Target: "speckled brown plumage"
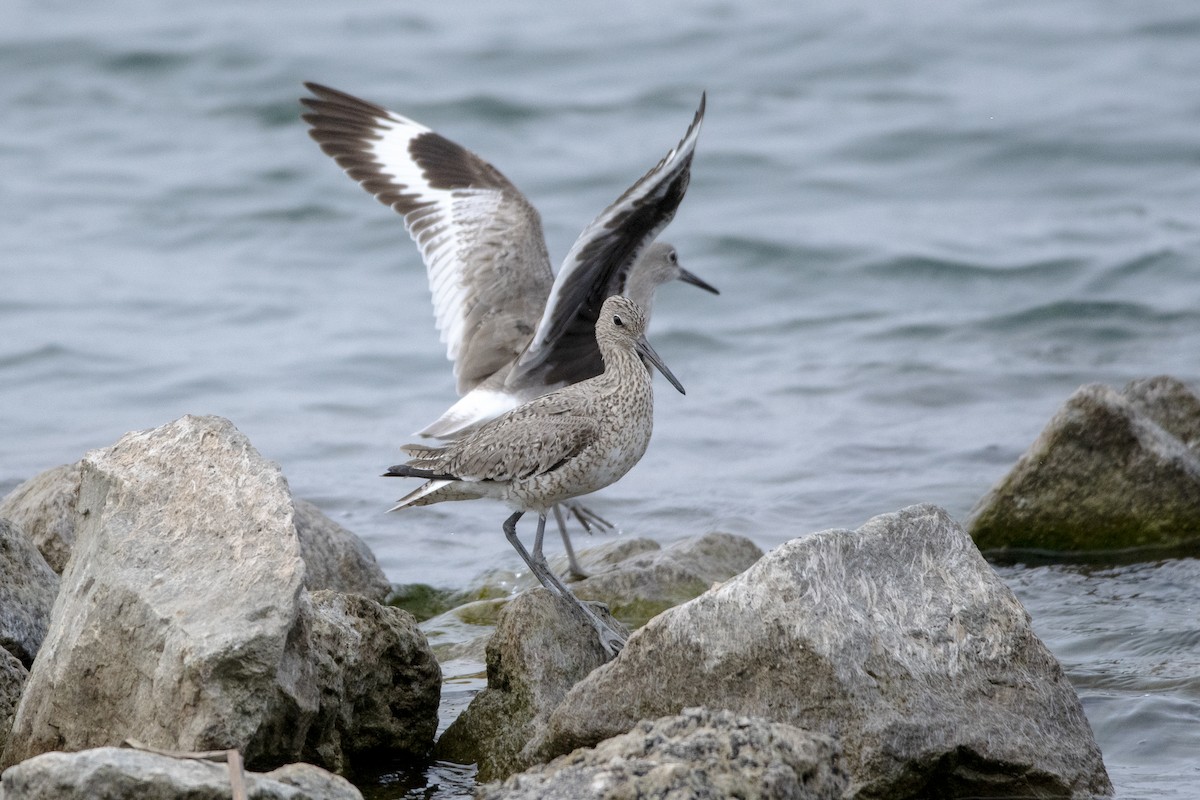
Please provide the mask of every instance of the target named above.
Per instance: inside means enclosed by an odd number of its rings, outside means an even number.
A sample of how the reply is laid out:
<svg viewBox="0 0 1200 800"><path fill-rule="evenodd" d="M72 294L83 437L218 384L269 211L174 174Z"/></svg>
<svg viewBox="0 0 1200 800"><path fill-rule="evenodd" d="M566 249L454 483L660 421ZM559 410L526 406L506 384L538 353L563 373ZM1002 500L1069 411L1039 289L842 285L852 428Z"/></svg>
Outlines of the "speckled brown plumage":
<svg viewBox="0 0 1200 800"><path fill-rule="evenodd" d="M625 638L574 597L551 571L541 551L547 510L557 503L598 490L618 480L638 462L648 446L653 426L652 377L642 358L657 366L682 393L682 388L643 337L647 320L639 307L626 297L612 296L604 302L594 331L605 366L602 374L529 401L446 446L407 445L409 462L389 468L386 476L426 478L426 483L400 500L392 510L447 501L486 498L501 500L517 511L504 524L505 535L543 585L567 601L596 630L610 655L618 652ZM525 511L537 511L539 522L532 557L516 537L515 523Z"/></svg>

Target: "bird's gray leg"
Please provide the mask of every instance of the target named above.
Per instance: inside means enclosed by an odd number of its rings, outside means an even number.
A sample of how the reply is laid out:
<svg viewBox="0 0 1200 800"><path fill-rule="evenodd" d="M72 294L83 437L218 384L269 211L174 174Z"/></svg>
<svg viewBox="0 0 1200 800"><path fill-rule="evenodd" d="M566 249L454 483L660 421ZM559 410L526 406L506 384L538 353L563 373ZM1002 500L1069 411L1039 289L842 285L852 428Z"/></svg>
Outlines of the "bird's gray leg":
<svg viewBox="0 0 1200 800"><path fill-rule="evenodd" d="M556 504L553 509L557 521L567 557L569 574L573 578L581 580L590 577L590 573L584 570L578 561L572 545L561 509L561 504Z"/></svg>
<svg viewBox="0 0 1200 800"><path fill-rule="evenodd" d="M566 504L573 515L590 535L593 531L593 526L603 532L611 531L616 528L613 524L589 508L575 501L566 501Z"/></svg>
<svg viewBox="0 0 1200 800"><path fill-rule="evenodd" d="M517 537L515 526L524 512L518 511L509 517L502 526L507 539L517 552L530 570L543 586L555 594L561 596L566 587L556 586L557 580L544 564L544 557L540 561L533 559ZM540 535L538 551L540 554ZM548 573L550 577L548 581L546 576Z"/></svg>
<svg viewBox="0 0 1200 800"><path fill-rule="evenodd" d="M539 523L532 558L525 550L516 535L515 525L522 513L517 511L504 523L504 530L507 538L526 562L530 569L544 586L553 593L568 601L598 633L601 645L610 657L615 656L624 646L626 636L603 620L590 608L579 600L554 574L547 563L542 550L546 517L544 513L539 513Z"/></svg>

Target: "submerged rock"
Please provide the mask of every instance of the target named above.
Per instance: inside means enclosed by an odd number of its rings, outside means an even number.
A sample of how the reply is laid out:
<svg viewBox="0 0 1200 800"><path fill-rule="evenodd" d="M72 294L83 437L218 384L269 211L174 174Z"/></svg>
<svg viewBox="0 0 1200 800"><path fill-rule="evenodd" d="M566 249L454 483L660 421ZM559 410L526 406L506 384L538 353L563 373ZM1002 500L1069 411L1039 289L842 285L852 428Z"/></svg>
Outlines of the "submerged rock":
<svg viewBox="0 0 1200 800"><path fill-rule="evenodd" d="M18 526L0 517L0 647L17 657L25 667L30 666L43 641L50 618L50 612L59 586L59 578L47 564L38 550Z"/></svg>
<svg viewBox="0 0 1200 800"><path fill-rule="evenodd" d="M204 760L179 758L136 750L106 747L71 753L54 752L34 757L6 770L3 775L3 800L94 800L98 798L138 798L142 800L228 800L232 796L230 771L227 764ZM248 796L260 800L362 800L362 794L345 779L306 764L292 764L266 774L243 773Z"/></svg>
<svg viewBox="0 0 1200 800"><path fill-rule="evenodd" d="M680 715L639 723L629 732L607 740L592 748L584 748L496 784L481 787L476 796L479 800L540 800L544 798L637 798L641 800L667 800L675 798L740 798L744 800L841 800L847 787L847 778L840 765L840 750L834 738L779 723L701 708L686 708Z"/></svg>
<svg viewBox="0 0 1200 800"><path fill-rule="evenodd" d="M69 559L75 539L75 510L81 478L80 462L50 469L21 484L0 501L0 517L18 524L37 548L54 572L61 574Z"/></svg>
<svg viewBox="0 0 1200 800"><path fill-rule="evenodd" d="M328 667L330 661L355 666L363 651L388 661L373 665L369 685L377 686L376 674L405 677L409 666L391 659L426 661L427 681L437 686L436 666L423 636L408 622L397 627L396 611L368 612L349 600L320 599L318 617L303 586L305 574L287 483L277 465L262 458L243 435L223 418L189 416L155 430L127 434L114 447L89 453L83 461L74 557L69 561L42 650L32 668L4 756L7 765L50 750L74 750L117 744L130 737L160 749L187 751L237 748L251 765L278 765L314 753L342 767L344 735L377 730L374 720L382 711L344 688L355 678ZM417 753L428 750L438 702L416 702L423 712L397 700L398 685L385 694L407 717L400 723L428 737ZM410 690L428 696L427 685Z"/></svg>
<svg viewBox="0 0 1200 800"><path fill-rule="evenodd" d="M1077 796L1112 793L1099 751L1077 697L1056 660L1033 633L1027 613L959 527L938 507L919 506L872 519L857 531L827 531L785 543L738 577L686 604L663 613L632 635L623 653L576 684L550 716L544 734L526 747L543 761L633 729L640 720L678 713L688 706L707 706L839 736L854 797Z"/></svg>
<svg viewBox="0 0 1200 800"><path fill-rule="evenodd" d="M568 606L542 587L521 593L505 606L486 650L488 684L438 740L436 752L439 758L465 763L478 763L480 780L494 780L525 768L536 761L523 751L527 743L544 728L546 718L576 682L607 660L594 629L578 619Z"/></svg>
<svg viewBox="0 0 1200 800"><path fill-rule="evenodd" d="M1075 552L1200 544L1200 399L1181 383L1167 377L1132 382L1120 393L1099 384L1083 386L1073 394L1008 474L978 502L967 525L977 545L986 550L1008 548L1056 552Z"/></svg>

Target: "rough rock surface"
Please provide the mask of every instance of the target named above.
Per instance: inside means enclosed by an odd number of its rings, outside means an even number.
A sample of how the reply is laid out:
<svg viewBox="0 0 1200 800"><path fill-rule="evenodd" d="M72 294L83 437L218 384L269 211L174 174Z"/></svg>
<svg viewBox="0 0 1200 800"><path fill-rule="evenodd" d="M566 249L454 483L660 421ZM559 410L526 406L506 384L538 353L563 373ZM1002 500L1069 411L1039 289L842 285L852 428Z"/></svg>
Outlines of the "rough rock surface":
<svg viewBox="0 0 1200 800"><path fill-rule="evenodd" d="M759 800L841 800L847 787L847 778L840 766L840 749L834 738L778 723L701 708L688 708L680 715L640 723L631 731L602 742L594 748L584 748L496 784L485 786L477 793L478 800L539 800L550 797L560 800L583 800L593 798L637 798L641 800L696 798Z"/></svg>
<svg viewBox="0 0 1200 800"><path fill-rule="evenodd" d="M634 628L666 609L693 598L713 585L743 571L762 556L762 551L747 538L723 533L711 533L675 542L665 548L651 539L614 538L579 552L580 562L593 576L569 585L579 598L606 603L612 615ZM512 595L513 585L535 588L534 578L495 568L483 574L461 597L470 600L428 620L422 627L436 643L439 639L455 644L434 644L441 659L481 659L498 614ZM566 575L567 563L564 556L551 562L558 575Z"/></svg>
<svg viewBox="0 0 1200 800"><path fill-rule="evenodd" d="M294 500L296 532L299 538L301 554L306 566L305 586L311 591L327 589L349 594L358 594L382 602L390 592L390 584L367 545L357 536L336 523L310 502L297 498Z"/></svg>
<svg viewBox="0 0 1200 800"><path fill-rule="evenodd" d="M436 665L424 637L396 614L364 598L322 598L318 615L303 585L305 573L287 484L277 465L263 459L229 421L213 417L185 417L159 429L129 434L112 447L87 454L83 462L75 554L69 561L40 656L33 666L2 762L9 765L49 750L76 750L119 743L130 737L160 749L183 751L238 748L251 766L274 766L311 753L327 757L337 768L359 748L341 749L348 735L374 747L388 706L367 706L353 684L360 677L402 714L427 705L425 715L406 720L411 738L425 731L426 741L413 749L423 754L430 748L437 702L401 701L404 689L428 697L430 686L380 688L379 682L424 672L437 687ZM365 656L402 661L373 664L369 672L360 660Z"/></svg>
<svg viewBox="0 0 1200 800"><path fill-rule="evenodd" d="M1057 552L1112 550L1140 547L1169 547L1200 541L1200 398L1174 379L1162 377L1131 383L1120 393L1099 384L1083 386L1072 395L1007 475L978 502L967 524L976 543L983 549L1013 548Z"/></svg>
<svg viewBox="0 0 1200 800"><path fill-rule="evenodd" d="M37 547L53 571L61 574L70 556L75 537L75 509L81 478L81 468L79 462L54 468L40 474L18 486L0 502L0 517L18 524L27 536Z"/></svg>
<svg viewBox="0 0 1200 800"><path fill-rule="evenodd" d="M371 551L361 539L332 520L310 502L296 498L294 516L302 557L306 564L305 587L312 591L325 589L366 596L378 601L384 600L390 592L390 585ZM82 462L53 468L21 484L0 502L0 519L10 519L20 524L27 537L36 545L51 568L60 575L70 558L75 539L76 511L80 487Z"/></svg>
<svg viewBox="0 0 1200 800"><path fill-rule="evenodd" d="M2 800L98 800L124 798L144 800L229 800L232 795L228 767L225 763L177 758L135 750L106 747L71 753L52 752L35 757L4 771ZM362 794L345 779L308 765L296 763L267 774L244 773L247 794L256 800L362 800Z"/></svg>
<svg viewBox="0 0 1200 800"><path fill-rule="evenodd" d="M940 508L917 506L872 519L857 531L827 531L785 543L738 577L686 604L667 611L633 634L623 653L576 684L551 715L545 733L528 747L544 760L628 731L640 720L678 713L687 706L709 706L840 736L854 797L1077 796L1111 793L1111 786L1079 700L1055 659L1033 633L1027 613L959 527Z"/></svg>
<svg viewBox="0 0 1200 800"><path fill-rule="evenodd" d="M594 629L580 621L565 605L543 587L521 593L505 606L487 648L488 689L481 691L438 741L437 756L462 763L478 763L480 780L496 780L537 762L522 752L526 745L545 724L545 719L577 681L607 660Z"/></svg>
<svg viewBox="0 0 1200 800"><path fill-rule="evenodd" d="M1132 381L1120 393L1136 408L1178 439L1192 451L1200 455L1200 397L1184 383L1169 376L1158 376Z"/></svg>
<svg viewBox="0 0 1200 800"><path fill-rule="evenodd" d="M300 720L315 711L318 699L311 668L289 640L297 618L304 571L294 530L290 493L278 466L263 459L229 422L215 417L185 417L159 429L128 434L110 448L90 452L83 461L74 557L69 560L41 657L34 663L4 760L7 765L49 750L76 750L119 743L130 736L157 748L186 751L238 747L250 762L270 757L282 747L278 739L297 736Z"/></svg>
<svg viewBox="0 0 1200 800"><path fill-rule="evenodd" d="M698 596L717 582L724 581L748 568L763 555L761 549L747 538L726 533L715 532L678 541L664 548L635 553L612 564L610 568L600 571L595 568L603 565L607 548L597 548L595 553L584 553L584 567L595 571L592 576L570 586L580 599L602 601L608 605L614 616L636 626L667 609Z"/></svg>
<svg viewBox="0 0 1200 800"><path fill-rule="evenodd" d="M0 517L0 647L17 657L26 667L30 666L44 638L60 579L47 564L38 550L17 525Z"/></svg>
<svg viewBox="0 0 1200 800"><path fill-rule="evenodd" d="M382 606L363 596L321 591L312 594L312 614L309 632L318 673L317 682L322 690L320 713L309 730L309 746L304 758L341 773L380 756L391 758L400 755L424 756L430 750L436 730L441 681L441 670L413 616L404 610Z"/></svg>
<svg viewBox="0 0 1200 800"><path fill-rule="evenodd" d="M3 752L22 691L28 676L27 670L17 658L5 650L0 650L0 752ZM0 790L0 800L2 800L3 794Z"/></svg>

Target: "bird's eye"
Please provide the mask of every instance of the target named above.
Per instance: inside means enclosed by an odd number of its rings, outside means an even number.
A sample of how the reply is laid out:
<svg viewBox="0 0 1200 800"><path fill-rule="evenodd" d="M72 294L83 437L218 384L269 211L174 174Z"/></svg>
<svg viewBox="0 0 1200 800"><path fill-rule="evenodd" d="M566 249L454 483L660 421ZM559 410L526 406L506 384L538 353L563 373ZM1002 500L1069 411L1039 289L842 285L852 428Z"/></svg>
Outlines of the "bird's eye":
<svg viewBox="0 0 1200 800"><path fill-rule="evenodd" d="M671 264L676 264L678 260L676 251L673 250L668 253L668 259Z"/></svg>
<svg viewBox="0 0 1200 800"><path fill-rule="evenodd" d="M613 322L617 327L623 327L624 323L620 315L613 315Z"/></svg>

